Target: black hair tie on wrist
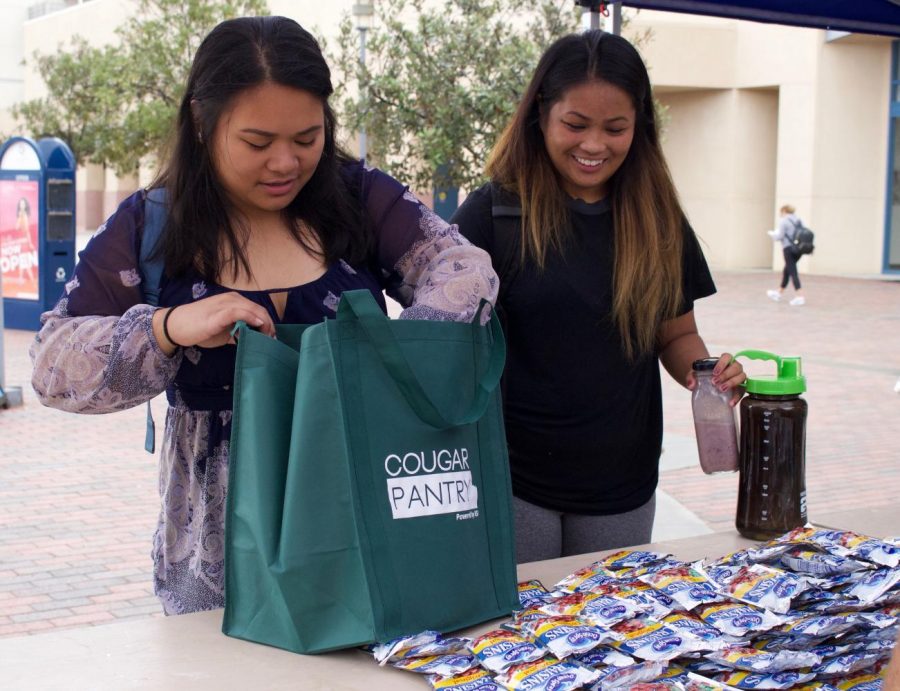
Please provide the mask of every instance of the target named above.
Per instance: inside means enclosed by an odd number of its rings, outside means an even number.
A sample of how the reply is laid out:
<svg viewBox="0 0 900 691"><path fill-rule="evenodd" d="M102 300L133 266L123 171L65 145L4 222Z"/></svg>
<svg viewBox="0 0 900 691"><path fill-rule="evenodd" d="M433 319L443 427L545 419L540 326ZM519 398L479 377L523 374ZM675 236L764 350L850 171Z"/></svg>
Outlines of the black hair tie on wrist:
<svg viewBox="0 0 900 691"><path fill-rule="evenodd" d="M163 334L168 341L174 346L178 348L183 348L186 347L176 342L171 336L168 329L168 321L171 315L178 306L177 304L176 306L170 307L167 312L163 319L162 326Z"/></svg>

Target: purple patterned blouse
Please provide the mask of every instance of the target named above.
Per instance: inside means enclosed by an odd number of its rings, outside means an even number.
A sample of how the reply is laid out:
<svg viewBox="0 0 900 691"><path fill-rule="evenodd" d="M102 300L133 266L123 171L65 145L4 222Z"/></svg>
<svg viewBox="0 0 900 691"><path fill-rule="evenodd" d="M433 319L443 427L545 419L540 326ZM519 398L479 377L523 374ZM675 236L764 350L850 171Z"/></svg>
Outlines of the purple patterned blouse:
<svg viewBox="0 0 900 691"><path fill-rule="evenodd" d="M126 199L81 251L74 275L54 309L42 315L42 327L31 348L34 388L44 405L76 413L108 413L140 405L165 391L169 402L159 468L161 509L153 546L154 587L167 615L224 607L224 528L231 419L231 390L236 349L231 345L210 349L188 346L167 357L156 342L150 321L156 308L145 303L138 266L144 195L143 190ZM400 319L471 320L481 299L496 300L498 282L487 254L474 246L420 202L404 186L383 172L355 165L344 172L362 182L363 200L375 237L375 265L402 278L388 293L405 307ZM380 283L367 267L353 267L342 260L330 266L319 279L289 289L285 315L279 320L268 291L240 291L245 297L267 308L276 323L315 323L334 316L340 294L345 290L369 288L384 307ZM227 289L191 275L162 282L160 306L183 304L223 292Z"/></svg>

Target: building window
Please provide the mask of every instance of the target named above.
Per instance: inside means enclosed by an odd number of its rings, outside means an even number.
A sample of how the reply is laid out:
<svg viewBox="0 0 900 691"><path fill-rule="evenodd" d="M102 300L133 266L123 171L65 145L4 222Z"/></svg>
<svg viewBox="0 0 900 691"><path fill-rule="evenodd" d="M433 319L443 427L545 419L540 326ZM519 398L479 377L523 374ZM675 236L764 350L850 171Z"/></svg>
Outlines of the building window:
<svg viewBox="0 0 900 691"><path fill-rule="evenodd" d="M891 87L892 101L896 103L896 102L900 101L900 50L898 50L898 41L894 41L892 53L893 54L892 69L892 80Z"/></svg>
<svg viewBox="0 0 900 691"><path fill-rule="evenodd" d="M887 181L887 207L886 212L884 256L884 270L888 272L900 272L900 41L894 41L892 66L891 85L892 101L890 105L890 115Z"/></svg>
<svg viewBox="0 0 900 691"><path fill-rule="evenodd" d="M28 19L34 19L66 9L71 7L91 0L43 0L33 4L28 7Z"/></svg>

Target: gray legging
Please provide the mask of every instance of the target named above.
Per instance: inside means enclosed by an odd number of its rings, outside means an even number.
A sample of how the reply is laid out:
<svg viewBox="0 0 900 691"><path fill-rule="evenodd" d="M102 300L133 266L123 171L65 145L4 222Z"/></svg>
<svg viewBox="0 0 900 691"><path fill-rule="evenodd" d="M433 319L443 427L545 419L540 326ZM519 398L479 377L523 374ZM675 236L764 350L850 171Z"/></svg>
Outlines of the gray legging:
<svg viewBox="0 0 900 691"><path fill-rule="evenodd" d="M655 513L655 496L637 509L618 514L597 516L559 512L543 508L514 497L516 549L517 564L636 545L650 542Z"/></svg>

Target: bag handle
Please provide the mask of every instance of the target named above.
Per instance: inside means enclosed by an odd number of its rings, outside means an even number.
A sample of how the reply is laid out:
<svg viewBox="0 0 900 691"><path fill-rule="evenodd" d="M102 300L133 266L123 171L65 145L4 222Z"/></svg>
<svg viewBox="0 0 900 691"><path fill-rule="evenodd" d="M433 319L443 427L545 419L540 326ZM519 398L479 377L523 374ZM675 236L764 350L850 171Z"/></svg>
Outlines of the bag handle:
<svg viewBox="0 0 900 691"><path fill-rule="evenodd" d="M458 416L449 416L440 411L424 389L405 357L390 327L390 320L381 310L368 290L353 290L342 293L337 312L337 322L355 322L359 324L409 405L422 421L438 429L445 429L475 422L482 417L500 380L505 363L506 353L505 341L495 310L493 310L488 325L492 345L489 359L485 370L476 384L476 393L468 409ZM482 299L471 324L471 335L473 342L479 329L483 310L490 303Z"/></svg>

